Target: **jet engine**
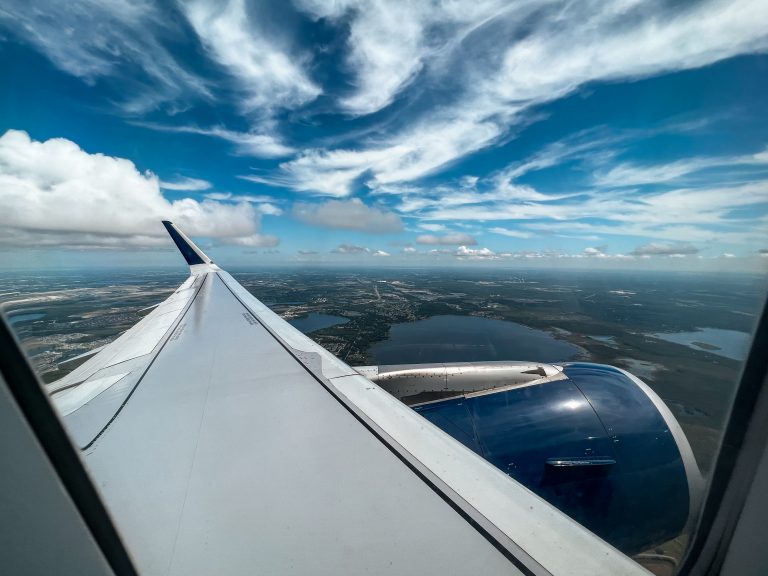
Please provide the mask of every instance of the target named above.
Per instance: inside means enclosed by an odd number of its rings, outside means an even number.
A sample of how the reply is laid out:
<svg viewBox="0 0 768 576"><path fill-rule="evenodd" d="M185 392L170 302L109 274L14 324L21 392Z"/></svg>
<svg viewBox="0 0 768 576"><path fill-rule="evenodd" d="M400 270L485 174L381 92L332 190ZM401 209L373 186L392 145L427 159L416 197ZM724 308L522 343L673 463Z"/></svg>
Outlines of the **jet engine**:
<svg viewBox="0 0 768 576"><path fill-rule="evenodd" d="M581 363L557 365L517 362L492 362L366 367L356 369L473 451L628 555L638 553L680 535L693 521L702 489L702 479L688 442L678 422L660 398L644 382L624 370L604 365Z"/></svg>

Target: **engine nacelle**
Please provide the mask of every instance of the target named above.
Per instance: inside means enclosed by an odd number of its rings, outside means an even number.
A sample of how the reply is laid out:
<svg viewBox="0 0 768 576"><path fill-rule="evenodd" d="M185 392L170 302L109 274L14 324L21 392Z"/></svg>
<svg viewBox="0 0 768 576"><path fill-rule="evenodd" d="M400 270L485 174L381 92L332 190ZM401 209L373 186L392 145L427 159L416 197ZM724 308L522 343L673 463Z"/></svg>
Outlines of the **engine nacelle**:
<svg viewBox="0 0 768 576"><path fill-rule="evenodd" d="M661 399L641 380L621 369L598 364L574 363L556 366L542 364L493 362L358 368L363 374L410 405L413 409L519 482L627 554L634 554L673 538L689 527L697 510L703 483L689 444L681 427Z"/></svg>

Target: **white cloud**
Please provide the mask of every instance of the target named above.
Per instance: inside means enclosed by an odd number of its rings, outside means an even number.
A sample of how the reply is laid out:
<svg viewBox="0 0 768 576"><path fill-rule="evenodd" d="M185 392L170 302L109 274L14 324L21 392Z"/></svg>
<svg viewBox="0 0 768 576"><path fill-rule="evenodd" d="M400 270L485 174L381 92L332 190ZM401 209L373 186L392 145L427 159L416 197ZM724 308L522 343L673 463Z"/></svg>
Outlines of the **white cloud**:
<svg viewBox="0 0 768 576"><path fill-rule="evenodd" d="M390 256L390 254L382 250L377 250L372 253L372 256L377 257L386 257Z"/></svg>
<svg viewBox="0 0 768 576"><path fill-rule="evenodd" d="M247 156L259 158L275 158L282 157L292 154L295 150L283 143L278 135L274 134L235 131L219 126L205 128L189 125L174 125L149 122L133 121L134 125L165 132L194 134L204 136L222 139L234 145L235 154L242 156ZM260 128L265 129L271 125L268 123L262 123ZM242 179L253 179L253 177L243 176Z"/></svg>
<svg viewBox="0 0 768 576"><path fill-rule="evenodd" d="M234 76L246 93L242 105L245 110L256 111L270 111L276 108L295 108L312 100L321 93L321 89L313 83L303 68L301 56L290 53L279 45L277 40L269 38L269 29L257 22L257 17L253 14L255 7L246 6L245 0L229 0L221 3L208 0L183 2L180 7L210 55Z"/></svg>
<svg viewBox="0 0 768 576"><path fill-rule="evenodd" d="M583 250L583 254L588 257L592 257L603 258L607 256L603 247L588 247Z"/></svg>
<svg viewBox="0 0 768 576"><path fill-rule="evenodd" d="M402 231L403 226L399 216L394 213L381 208L367 206L360 199L354 198L349 200L330 200L320 204L296 203L293 208L292 214L296 219L312 225L335 229L357 230L372 233L390 233Z"/></svg>
<svg viewBox="0 0 768 576"><path fill-rule="evenodd" d="M233 194L229 192L213 192L204 194L204 197L207 199L217 201L224 201L233 199Z"/></svg>
<svg viewBox="0 0 768 576"><path fill-rule="evenodd" d="M416 242L419 244L428 245L461 245L468 246L477 244L476 239L468 234L464 233L451 233L442 236L430 235L421 235L416 238Z"/></svg>
<svg viewBox="0 0 768 576"><path fill-rule="evenodd" d="M177 191L199 191L211 189L212 184L206 180L184 176L182 177L178 177L172 181L161 181L159 186L163 189Z"/></svg>
<svg viewBox="0 0 768 576"><path fill-rule="evenodd" d="M260 213L264 215L275 216L280 216L284 213L282 209L278 206L272 203L265 202L263 203L255 203L256 208Z"/></svg>
<svg viewBox="0 0 768 576"><path fill-rule="evenodd" d="M495 259L499 257L494 252L487 248L472 249L465 246L460 246L453 254L460 259L469 259L471 260L476 259L480 260L489 259Z"/></svg>
<svg viewBox="0 0 768 576"><path fill-rule="evenodd" d="M72 141L61 138L41 142L32 140L26 132L9 130L0 139L0 227L6 228L5 242L24 241L24 245L56 244L70 246L87 245L92 246L159 245L166 234L160 222L163 218L172 220L190 235L217 238L226 243L255 246L272 246L278 244L278 238L259 234L259 214L248 203L228 204L207 200L202 202L189 198L169 202L162 195L158 178L152 173L140 173L130 160L85 152Z"/></svg>

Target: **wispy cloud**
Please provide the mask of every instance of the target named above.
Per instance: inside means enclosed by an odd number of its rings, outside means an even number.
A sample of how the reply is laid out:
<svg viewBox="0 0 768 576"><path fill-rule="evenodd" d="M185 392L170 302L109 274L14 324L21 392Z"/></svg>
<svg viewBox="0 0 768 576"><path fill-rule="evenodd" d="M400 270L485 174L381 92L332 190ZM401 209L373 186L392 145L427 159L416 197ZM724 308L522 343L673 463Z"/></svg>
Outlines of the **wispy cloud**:
<svg viewBox="0 0 768 576"><path fill-rule="evenodd" d="M448 3L396 1L383 2L364 0L300 0L297 5L316 18L325 18L336 23L349 22L349 35L346 41L348 52L346 59L347 69L354 75L355 89L353 93L342 98L339 105L352 114L370 114L388 106L426 66L447 50L453 49L469 32L501 11L506 3L498 1L475 2L470 0L460 0Z"/></svg>
<svg viewBox="0 0 768 576"><path fill-rule="evenodd" d="M176 191L201 191L210 189L212 186L211 182L201 179L183 176L179 177L172 181L160 181L160 186L162 189Z"/></svg>
<svg viewBox="0 0 768 576"><path fill-rule="evenodd" d="M302 66L303 57L298 54L292 54L279 43L287 44L287 39L269 38L274 31L259 23L257 15L253 14L255 7L246 5L245 0L228 0L223 2L207 0L198 0L181 3L181 10L185 15L211 57L225 68L237 81L246 95L241 104L244 110L264 114L280 108L295 108L312 100L320 94L321 90L308 76Z"/></svg>
<svg viewBox="0 0 768 576"><path fill-rule="evenodd" d="M445 44L448 53L437 50L438 58L466 60L471 53L472 67L445 68L447 74L463 74L460 91L451 101L412 121L408 127L357 149L311 151L282 166L296 189L330 193L326 182L332 182L332 193L338 196L350 193L353 182L366 173L372 186L418 179L457 159L495 143L530 115L534 106L565 96L588 82L639 78L664 72L700 67L743 52L764 51L768 46L768 37L762 24L768 17L768 4L753 0L715 0L672 9L663 3L628 0L617 4L594 1L584 3L550 2L545 5L523 2L487 21L459 44ZM352 28L362 15L354 11ZM369 107L376 108L381 103L371 98Z"/></svg>
<svg viewBox="0 0 768 576"><path fill-rule="evenodd" d="M597 171L594 178L594 185L602 187L621 187L674 182L679 182L685 179L690 180L693 176L698 174L701 178L711 179L713 170L725 168L740 168L737 172L730 174L731 178L741 180L754 174L753 168L762 169L762 175L768 180L768 149L752 154L733 156L721 156L688 158L657 164L644 165L626 162L613 165L610 169ZM718 180L723 181L723 176L719 173ZM701 175L704 171L708 175Z"/></svg>
<svg viewBox="0 0 768 576"><path fill-rule="evenodd" d="M286 156L293 153L294 149L284 144L277 134L272 134L234 131L220 126L206 128L190 125L180 125L162 124L154 122L138 121L132 121L134 125L165 132L193 134L221 139L234 145L236 154L261 158L274 158ZM242 178L250 179L247 175Z"/></svg>
<svg viewBox="0 0 768 576"><path fill-rule="evenodd" d="M95 0L80 0L69 2L45 1L32 3L21 0L9 0L0 11L0 25L12 34L29 42L53 62L58 68L92 85L103 78L118 79L126 85L123 93L127 95L119 104L128 113L144 113L165 104L201 99L210 100L212 95L208 82L182 65L164 45L163 40L178 38L181 32L171 19L165 18L154 2L122 0L106 3ZM136 75L135 69L142 70L143 76Z"/></svg>

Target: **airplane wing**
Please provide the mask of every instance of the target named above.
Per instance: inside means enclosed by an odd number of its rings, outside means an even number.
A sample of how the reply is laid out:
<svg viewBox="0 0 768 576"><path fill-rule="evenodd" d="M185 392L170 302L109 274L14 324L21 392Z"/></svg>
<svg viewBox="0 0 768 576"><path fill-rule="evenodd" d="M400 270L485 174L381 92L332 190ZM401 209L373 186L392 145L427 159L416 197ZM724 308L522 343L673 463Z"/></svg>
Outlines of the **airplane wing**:
<svg viewBox="0 0 768 576"><path fill-rule="evenodd" d="M163 223L190 267L191 276L167 299L133 327L49 389L70 434L79 448L140 574L526 574L617 575L647 573L642 568L509 477L282 320L219 267L170 222Z"/></svg>

